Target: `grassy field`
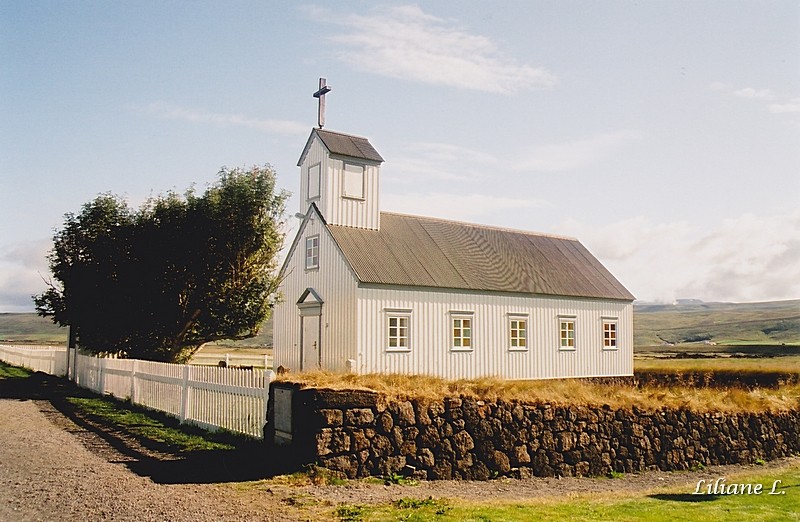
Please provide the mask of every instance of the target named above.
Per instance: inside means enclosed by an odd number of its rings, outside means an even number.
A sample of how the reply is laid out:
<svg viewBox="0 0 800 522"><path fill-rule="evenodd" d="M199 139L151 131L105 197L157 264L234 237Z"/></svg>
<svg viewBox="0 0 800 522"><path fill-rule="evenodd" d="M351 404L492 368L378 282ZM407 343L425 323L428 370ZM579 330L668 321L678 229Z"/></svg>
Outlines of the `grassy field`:
<svg viewBox="0 0 800 522"><path fill-rule="evenodd" d="M784 522L800 520L800 461L791 466L772 473L753 471L727 478L727 483L762 484L762 493L758 495L693 495L694 488L662 490L642 493L602 494L581 494L561 499L524 502L499 502L483 499L471 501L440 499L401 499L390 504L374 506L366 505L344 505L337 508L334 514L342 521L425 521L448 522L465 521L486 522L566 520L575 521L673 521L714 522L751 520ZM770 494L774 484L776 494Z"/></svg>
<svg viewBox="0 0 800 522"><path fill-rule="evenodd" d="M726 370L746 372L784 372L791 371L796 372L800 371L800 354L791 356L756 358L732 358L724 357L675 359L677 358L650 358L634 360L634 371L643 370L684 371L691 370Z"/></svg>
<svg viewBox="0 0 800 522"><path fill-rule="evenodd" d="M680 346L706 342L718 345L800 345L800 300L760 303L701 303L677 305L634 305L634 343L637 349L668 344Z"/></svg>

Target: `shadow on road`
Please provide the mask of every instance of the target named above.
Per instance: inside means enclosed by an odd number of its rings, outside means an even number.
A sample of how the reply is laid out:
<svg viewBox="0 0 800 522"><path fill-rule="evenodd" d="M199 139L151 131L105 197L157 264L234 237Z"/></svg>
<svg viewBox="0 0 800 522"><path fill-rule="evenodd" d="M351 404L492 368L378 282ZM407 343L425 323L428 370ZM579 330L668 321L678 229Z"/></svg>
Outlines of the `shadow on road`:
<svg viewBox="0 0 800 522"><path fill-rule="evenodd" d="M154 482L164 484L190 484L253 481L295 471L286 452L271 448L262 441L236 437L229 442L234 449L206 451L182 451L167 444L134 434L125 428L100 417L84 413L67 399L77 397L91 398L98 396L76 386L68 380L37 372L26 377L12 377L0 378L0 399L33 400L50 421L76 436L89 451L109 461L123 464L138 475L151 478ZM178 420L149 410L147 414L170 426L179 426ZM197 433L199 429L183 425L180 430Z"/></svg>

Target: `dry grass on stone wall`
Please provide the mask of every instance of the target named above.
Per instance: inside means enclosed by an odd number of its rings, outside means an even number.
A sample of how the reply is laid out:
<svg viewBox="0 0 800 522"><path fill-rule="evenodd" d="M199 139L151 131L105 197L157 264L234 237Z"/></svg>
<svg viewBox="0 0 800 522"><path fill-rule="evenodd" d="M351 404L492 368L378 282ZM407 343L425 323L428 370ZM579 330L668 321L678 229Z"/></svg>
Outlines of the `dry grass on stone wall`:
<svg viewBox="0 0 800 522"><path fill-rule="evenodd" d="M638 387L622 384L600 384L577 379L514 381L491 378L450 381L435 377L392 374L386 375L373 374L363 375L321 372L280 375L279 381L295 383L303 386L339 390L348 389L376 391L390 399L440 400L445 397L468 397L492 402L500 400L561 405L608 405L614 408L625 408L634 406L645 409L674 408L686 408L696 411L745 412L784 411L800 409L800 384L783 386L776 389L760 388L749 390L738 388L702 388L677 386L665 387Z"/></svg>

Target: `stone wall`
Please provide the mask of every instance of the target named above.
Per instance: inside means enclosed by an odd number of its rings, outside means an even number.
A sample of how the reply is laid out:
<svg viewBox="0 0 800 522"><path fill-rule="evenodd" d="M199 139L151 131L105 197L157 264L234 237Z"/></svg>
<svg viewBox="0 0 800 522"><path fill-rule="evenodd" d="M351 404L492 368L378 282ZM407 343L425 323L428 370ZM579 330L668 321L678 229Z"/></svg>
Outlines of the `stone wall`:
<svg viewBox="0 0 800 522"><path fill-rule="evenodd" d="M275 441L274 387L292 388L290 450L297 464L313 463L340 472L350 478L401 473L424 479L464 479L483 480L498 476L597 476L613 471L630 473L648 469L683 470L711 464L753 463L758 459L768 460L800 453L800 411L777 413L698 413L683 409L671 410L612 409L608 407L566 407L506 401L489 403L469 398L447 398L443 400L390 402L378 394L366 391L335 391L320 389L300 389L284 383L273 383L266 440Z"/></svg>

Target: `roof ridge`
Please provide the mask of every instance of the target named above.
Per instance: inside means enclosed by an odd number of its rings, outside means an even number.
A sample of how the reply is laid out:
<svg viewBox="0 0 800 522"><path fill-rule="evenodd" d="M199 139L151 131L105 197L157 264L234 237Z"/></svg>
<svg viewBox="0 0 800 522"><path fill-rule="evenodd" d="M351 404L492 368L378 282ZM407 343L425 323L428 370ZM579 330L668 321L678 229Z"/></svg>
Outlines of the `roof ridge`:
<svg viewBox="0 0 800 522"><path fill-rule="evenodd" d="M495 230L505 232L517 233L530 236L546 237L550 238L574 241L578 241L577 237L548 233L538 232L499 226L474 223L464 221L441 218L426 216L413 215L395 212L381 211L380 214L394 215L401 217L407 217L427 220L431 221L455 224L477 228Z"/></svg>
<svg viewBox="0 0 800 522"><path fill-rule="evenodd" d="M367 137L353 134L346 133L338 131L333 131L326 129L312 128L316 132L328 133L332 134L365 140L370 140Z"/></svg>

